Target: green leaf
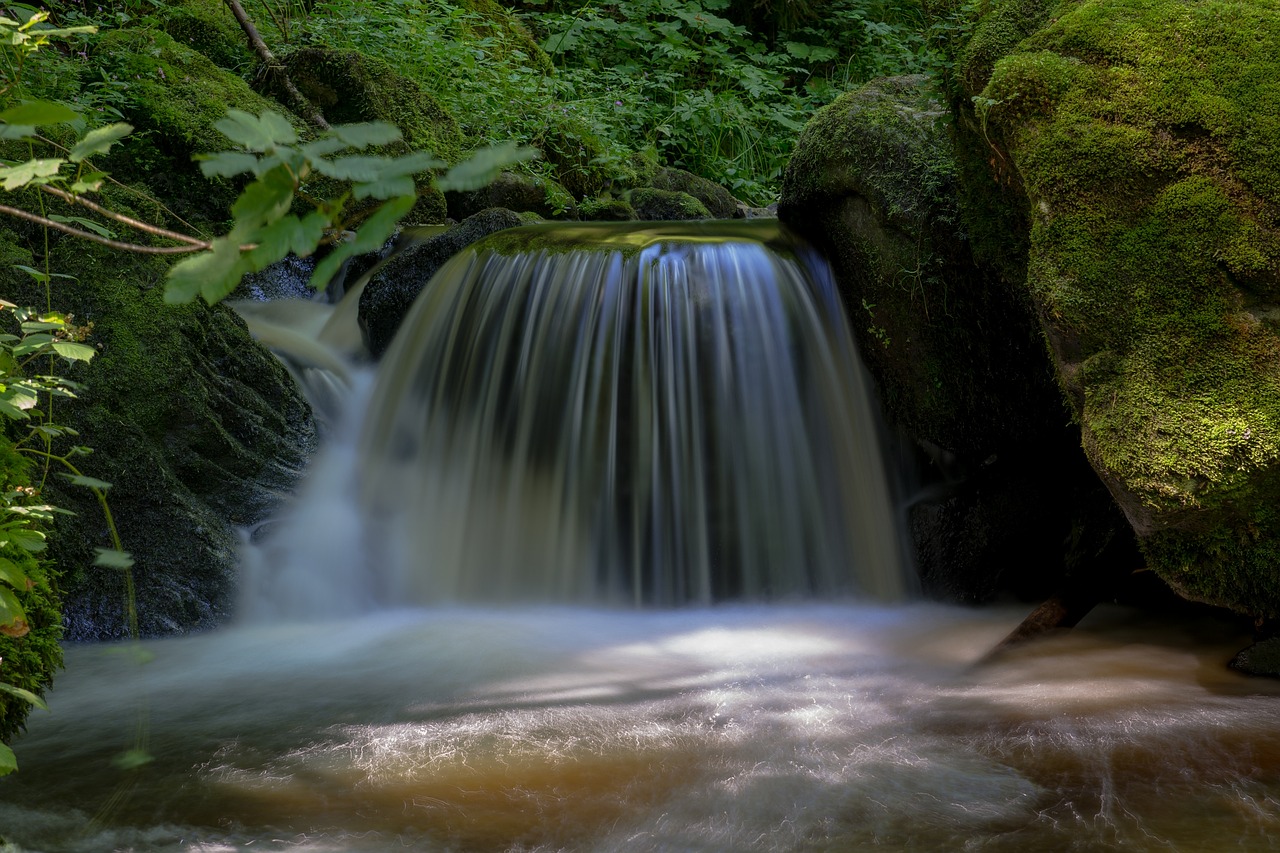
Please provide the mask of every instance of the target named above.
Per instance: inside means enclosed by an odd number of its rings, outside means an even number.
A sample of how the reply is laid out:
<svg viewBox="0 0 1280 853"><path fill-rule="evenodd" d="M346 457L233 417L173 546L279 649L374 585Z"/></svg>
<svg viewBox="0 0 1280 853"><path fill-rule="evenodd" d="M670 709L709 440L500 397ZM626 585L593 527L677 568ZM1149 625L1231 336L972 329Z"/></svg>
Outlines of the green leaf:
<svg viewBox="0 0 1280 853"><path fill-rule="evenodd" d="M511 165L538 157L540 153L537 149L518 146L515 142L507 142L476 151L468 158L451 169L435 183L441 191L467 191L481 188L492 182L502 170Z"/></svg>
<svg viewBox="0 0 1280 853"><path fill-rule="evenodd" d="M67 341L56 341L52 343L53 350L59 355L73 361L90 361L96 354L96 350L92 347L85 344Z"/></svg>
<svg viewBox="0 0 1280 853"><path fill-rule="evenodd" d="M37 158L11 167L0 167L0 176L3 180L3 189L12 190L26 185L34 181L43 183L42 179L57 174L64 160L60 158Z"/></svg>
<svg viewBox="0 0 1280 853"><path fill-rule="evenodd" d="M335 136L325 136L317 140L303 145L298 150L313 162L343 150L350 146Z"/></svg>
<svg viewBox="0 0 1280 853"><path fill-rule="evenodd" d="M114 238L117 234L99 223L81 217L65 216L50 213L49 217L51 220L63 223L80 225L83 228L106 238Z"/></svg>
<svg viewBox="0 0 1280 853"><path fill-rule="evenodd" d="M0 558L0 579L14 588L14 589L23 590L27 588L28 577L24 571L13 561L6 558Z"/></svg>
<svg viewBox="0 0 1280 853"><path fill-rule="evenodd" d="M32 692L6 683L0 682L0 693L7 693L31 704L36 707L46 711L50 710L42 698Z"/></svg>
<svg viewBox="0 0 1280 853"><path fill-rule="evenodd" d="M327 217L318 212L312 212L302 219L292 215L286 216L260 231L257 236L258 244L250 254L254 269L259 270L283 258L291 252L300 257L306 257L313 253L331 224Z"/></svg>
<svg viewBox="0 0 1280 853"><path fill-rule="evenodd" d="M63 473L59 475L73 485L77 485L97 489L106 490L111 488L112 483L84 475Z"/></svg>
<svg viewBox="0 0 1280 853"><path fill-rule="evenodd" d="M0 586L0 626L10 625L18 620L25 620L26 614L16 596L8 587Z"/></svg>
<svg viewBox="0 0 1280 853"><path fill-rule="evenodd" d="M295 187L292 173L281 166L269 171L247 186L231 208L238 225L251 229L273 222L286 214L292 204Z"/></svg>
<svg viewBox="0 0 1280 853"><path fill-rule="evenodd" d="M72 193L81 194L98 191L109 176L103 172L93 172L83 176L72 184L69 188Z"/></svg>
<svg viewBox="0 0 1280 853"><path fill-rule="evenodd" d="M11 749L2 743L0 743L0 777L7 775L18 770L18 766L16 757Z"/></svg>
<svg viewBox="0 0 1280 853"><path fill-rule="evenodd" d="M333 137L343 142L346 146L361 149L371 145L386 145L399 141L402 137L401 131L393 125L383 122L366 122L334 126L331 132Z"/></svg>
<svg viewBox="0 0 1280 853"><path fill-rule="evenodd" d="M20 548L33 553L38 553L44 550L46 545L43 533L39 531L18 529L8 531L10 542ZM4 588L0 588L1 593Z"/></svg>
<svg viewBox="0 0 1280 853"><path fill-rule="evenodd" d="M199 161L201 172L207 177L233 177L240 174L254 172L259 160L258 156L252 153L228 151L211 154L196 155L194 159Z"/></svg>
<svg viewBox="0 0 1280 853"><path fill-rule="evenodd" d="M96 556L93 565L119 569L130 569L134 564L132 557L126 552L118 550L99 547L95 548Z"/></svg>
<svg viewBox="0 0 1280 853"><path fill-rule="evenodd" d="M23 140L33 138L36 133L36 127L31 125L0 124L0 140Z"/></svg>
<svg viewBox="0 0 1280 853"><path fill-rule="evenodd" d="M91 130L73 148L68 157L71 162L79 163L91 156L107 152L112 146L131 133L134 128L126 123L115 123Z"/></svg>
<svg viewBox="0 0 1280 853"><path fill-rule="evenodd" d="M384 177L374 181L357 183L353 186L353 197L357 199L369 198L382 199L391 199L396 197L415 194L417 189L414 180L407 176L392 176Z"/></svg>
<svg viewBox="0 0 1280 853"><path fill-rule="evenodd" d="M6 400L0 399L0 413L9 418L15 420L25 420L29 417L26 412L14 406Z"/></svg>
<svg viewBox="0 0 1280 853"><path fill-rule="evenodd" d="M214 127L234 142L249 150L263 152L281 144L292 144L297 142L297 135L291 124L280 114L271 110L264 111L261 116L255 116L242 110L230 109L224 118L215 123Z"/></svg>
<svg viewBox="0 0 1280 853"><path fill-rule="evenodd" d="M113 764L118 768L122 770L131 770L139 768L153 761L154 757L144 749L139 748L135 748L126 751L117 756L113 760Z"/></svg>
<svg viewBox="0 0 1280 853"><path fill-rule="evenodd" d="M244 274L251 270L251 263L240 250L241 241L237 231L233 230L231 235L215 239L211 250L188 257L170 268L164 296L165 302L171 304L189 303L200 295L211 305L226 296L237 286Z"/></svg>
<svg viewBox="0 0 1280 853"><path fill-rule="evenodd" d="M0 112L0 121L13 125L37 126L64 123L76 120L80 116L77 112L62 104L44 101L30 101Z"/></svg>
<svg viewBox="0 0 1280 853"><path fill-rule="evenodd" d="M310 286L317 290L323 289L334 276L345 260L356 255L378 250L394 232L399 221L415 204L417 196L407 195L391 199L380 206L363 224L352 239L338 244L316 267L310 280Z"/></svg>

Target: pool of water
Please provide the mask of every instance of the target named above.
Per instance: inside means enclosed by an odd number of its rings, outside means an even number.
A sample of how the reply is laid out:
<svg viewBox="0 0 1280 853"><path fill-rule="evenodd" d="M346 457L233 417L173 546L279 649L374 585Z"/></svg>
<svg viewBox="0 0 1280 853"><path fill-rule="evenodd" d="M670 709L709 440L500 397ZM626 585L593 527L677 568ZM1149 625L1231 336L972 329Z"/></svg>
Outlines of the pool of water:
<svg viewBox="0 0 1280 853"><path fill-rule="evenodd" d="M1280 845L1280 683L1236 676L1224 664L1245 641L1230 624L1146 617L1118 608L1097 611L1075 630L982 662L987 651L1020 620L1022 610L848 605L717 608L648 612L571 608L452 608L387 612L348 620L230 629L208 635L130 645L72 647L46 713L37 711L15 747L23 769L0 783L0 835L21 851L680 851L942 851L1269 850ZM120 767L121 756L141 748L153 760L131 770Z"/></svg>

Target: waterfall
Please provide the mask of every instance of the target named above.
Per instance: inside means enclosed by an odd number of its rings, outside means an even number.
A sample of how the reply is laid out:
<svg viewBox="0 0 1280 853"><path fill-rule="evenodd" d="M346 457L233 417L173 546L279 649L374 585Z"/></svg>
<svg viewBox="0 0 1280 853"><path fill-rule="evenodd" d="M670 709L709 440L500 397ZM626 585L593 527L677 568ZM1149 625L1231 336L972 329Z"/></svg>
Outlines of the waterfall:
<svg viewBox="0 0 1280 853"><path fill-rule="evenodd" d="M425 287L380 366L371 397L357 405L363 419L327 475L317 473L294 517L297 534L252 576L249 613L298 616L454 601L677 604L837 596L900 598L909 588L898 521L887 490L871 397L829 270L811 251L788 240L776 223L532 226L500 233L454 258Z"/></svg>

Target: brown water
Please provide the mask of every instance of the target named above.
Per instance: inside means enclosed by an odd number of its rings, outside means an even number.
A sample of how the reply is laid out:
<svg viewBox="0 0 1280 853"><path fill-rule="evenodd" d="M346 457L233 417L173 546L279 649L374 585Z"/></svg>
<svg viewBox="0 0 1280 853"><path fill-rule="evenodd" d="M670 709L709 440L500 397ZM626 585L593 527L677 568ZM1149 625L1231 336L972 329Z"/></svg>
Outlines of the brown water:
<svg viewBox="0 0 1280 853"><path fill-rule="evenodd" d="M149 663L104 647L74 647L48 713L36 713L29 734L16 743L23 771L0 782L0 828L23 851L460 850L952 851L1267 850L1280 845L1280 684L1233 675L1223 663L1243 640L1229 624L1176 624L1116 609L1097 612L1072 634L1036 643L980 668L973 665L1021 616L1009 610L807 605L645 613L582 609L444 609L399 611L349 621L229 630L210 636L146 643ZM118 770L111 759L134 744L140 719L155 761L136 770Z"/></svg>

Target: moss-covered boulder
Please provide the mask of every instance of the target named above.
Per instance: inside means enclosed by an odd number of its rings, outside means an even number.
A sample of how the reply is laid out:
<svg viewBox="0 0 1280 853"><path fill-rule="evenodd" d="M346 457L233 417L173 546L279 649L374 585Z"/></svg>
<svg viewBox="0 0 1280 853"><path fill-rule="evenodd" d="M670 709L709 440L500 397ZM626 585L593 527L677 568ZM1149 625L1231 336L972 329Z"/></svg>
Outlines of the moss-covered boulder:
<svg viewBox="0 0 1280 853"><path fill-rule="evenodd" d="M67 375L85 386L78 400L57 403L52 418L79 431L78 441L95 451L78 463L85 474L112 483L108 499L125 547L133 554L139 625L146 636L212 628L232 612L238 536L234 528L260 522L292 486L310 450L313 431L309 409L278 361L249 337L243 323L227 308L165 305L162 296L167 261L155 257L130 255L54 234L50 246L49 269L75 279L56 279L48 303L73 315L76 324L92 327L86 341L100 350L91 364L67 367ZM65 624L70 639L112 638L127 635L125 583L118 570L93 566L95 548L110 546L104 515L89 492L54 478L45 487L50 501L77 514L59 518L48 554L63 572ZM0 291L14 302L45 305L45 293L7 266L0 270ZM39 232L1 232L0 241L9 257L44 242Z"/></svg>
<svg viewBox="0 0 1280 853"><path fill-rule="evenodd" d="M520 213L531 212L543 218L577 218L577 207L574 199L563 186L551 179L504 172L486 187L470 191L453 191L445 193L449 216L459 222L489 208L502 208Z"/></svg>
<svg viewBox="0 0 1280 853"><path fill-rule="evenodd" d="M703 203L693 196L685 192L647 188L632 190L628 195L628 200L635 212L638 219L648 221L671 221L705 219L713 218L711 213Z"/></svg>
<svg viewBox="0 0 1280 853"><path fill-rule="evenodd" d="M332 50L320 47L303 47L285 53L280 60L300 92L333 124L341 124L374 121L388 122L400 129L403 135L403 145L412 150L428 151L447 161L454 161L460 157L461 135L456 121L421 85L397 72L386 62L354 51Z"/></svg>
<svg viewBox="0 0 1280 853"><path fill-rule="evenodd" d="M959 59L958 123L972 157L986 166L986 178L1017 198L1028 219L1025 282L1051 345L1058 377L1080 425L1087 456L1121 506L1140 539L1150 567L1184 596L1268 618L1280 614L1280 0L1010 0L991 4Z"/></svg>
<svg viewBox="0 0 1280 853"><path fill-rule="evenodd" d="M267 109L284 112L280 105L253 92L240 77L214 64L210 59L160 30L139 28L107 31L93 42L94 57L111 79L124 83L127 95L119 107L135 130L127 146L120 146L101 162L118 181L142 183L182 219L216 221L225 217L239 190L236 183L206 180L191 162L194 154L225 150L232 145L214 126L231 107L257 114Z"/></svg>
<svg viewBox="0 0 1280 853"><path fill-rule="evenodd" d="M728 190L714 182L683 170L672 168L661 168L652 179L652 187L656 189L677 192L682 192L697 198L707 209L712 217L718 219L741 218L742 214L738 202Z"/></svg>
<svg viewBox="0 0 1280 853"><path fill-rule="evenodd" d="M179 0L154 7L153 15L160 21L159 27L176 41L203 55L220 67L235 72L242 72L253 67L256 57L250 47L246 36L222 0Z"/></svg>
<svg viewBox="0 0 1280 853"><path fill-rule="evenodd" d="M1029 299L1019 287L1010 287L991 265L976 260L959 214L957 158L941 105L923 76L878 80L846 95L818 113L804 131L785 174L779 218L819 245L831 261L865 361L877 382L886 417L919 465L920 489L913 497L911 522L918 567L927 590L948 599L982 600L1008 588L1027 596L1052 592L1082 550L1103 551L1123 523L1080 454L1078 433L1072 430ZM1106 560L1089 568L1110 571Z"/></svg>

